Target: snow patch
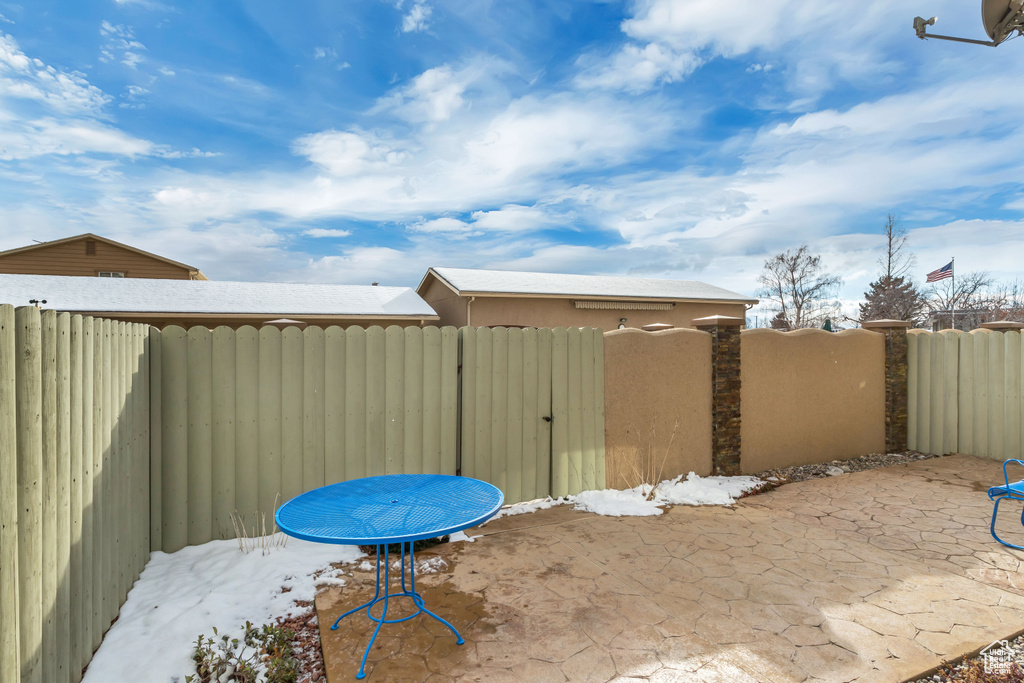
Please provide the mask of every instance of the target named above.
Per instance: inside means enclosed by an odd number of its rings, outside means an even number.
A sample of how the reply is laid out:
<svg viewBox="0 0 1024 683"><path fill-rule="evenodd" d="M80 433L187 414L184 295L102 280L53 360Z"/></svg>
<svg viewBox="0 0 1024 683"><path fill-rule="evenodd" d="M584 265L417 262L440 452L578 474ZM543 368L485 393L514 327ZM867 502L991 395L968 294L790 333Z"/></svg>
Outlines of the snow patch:
<svg viewBox="0 0 1024 683"><path fill-rule="evenodd" d="M153 552L142 574L129 593L118 618L107 633L86 672L82 683L103 683L109 681L150 681L158 683L179 683L196 671L191 657L197 635L213 636L213 628L232 638L243 638L245 621L258 625L273 622L276 617L297 613L296 600L312 601L316 590L311 575L335 563L352 563L363 555L357 547L311 543L292 538L286 548L271 548L265 555L258 552L241 553L236 540L222 540L185 548L174 553Z"/></svg>

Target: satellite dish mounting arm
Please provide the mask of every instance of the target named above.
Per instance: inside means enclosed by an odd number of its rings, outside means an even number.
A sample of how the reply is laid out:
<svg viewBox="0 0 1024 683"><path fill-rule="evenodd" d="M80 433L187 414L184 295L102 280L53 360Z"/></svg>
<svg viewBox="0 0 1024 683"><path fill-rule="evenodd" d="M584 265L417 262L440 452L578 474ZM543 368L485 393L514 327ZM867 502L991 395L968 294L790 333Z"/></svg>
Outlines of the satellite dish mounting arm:
<svg viewBox="0 0 1024 683"><path fill-rule="evenodd" d="M1000 43L993 41L986 41L926 33L926 26L934 25L937 19L936 16L926 20L921 17L915 17L913 25L919 39L931 38L995 47Z"/></svg>

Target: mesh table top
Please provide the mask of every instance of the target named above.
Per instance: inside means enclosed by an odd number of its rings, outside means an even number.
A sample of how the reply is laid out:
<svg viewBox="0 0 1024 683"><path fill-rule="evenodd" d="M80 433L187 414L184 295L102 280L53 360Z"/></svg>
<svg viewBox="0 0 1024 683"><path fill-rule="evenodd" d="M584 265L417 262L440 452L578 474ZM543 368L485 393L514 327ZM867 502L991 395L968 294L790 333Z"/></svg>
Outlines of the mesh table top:
<svg viewBox="0 0 1024 683"><path fill-rule="evenodd" d="M399 474L370 477L343 482L306 492L288 501L277 512L275 518L278 526L285 534L305 540L322 543L371 545L412 541L440 536L477 525L494 515L503 504L503 495L499 489L488 483L471 478L446 475Z"/></svg>

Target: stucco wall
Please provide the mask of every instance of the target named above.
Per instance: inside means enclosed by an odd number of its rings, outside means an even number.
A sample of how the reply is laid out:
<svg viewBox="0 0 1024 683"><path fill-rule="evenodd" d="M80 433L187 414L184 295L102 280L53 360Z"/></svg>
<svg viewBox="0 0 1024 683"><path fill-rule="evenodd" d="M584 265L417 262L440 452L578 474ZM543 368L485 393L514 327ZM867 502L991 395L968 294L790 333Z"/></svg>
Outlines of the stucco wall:
<svg viewBox="0 0 1024 683"><path fill-rule="evenodd" d="M605 360L605 421L607 486L621 488L639 483L632 480L630 461L643 468L641 453L652 450L658 463L664 457L677 417L679 424L665 463L662 478L668 478L693 471L703 476L711 472L711 336L703 331L680 329L651 333L633 329L606 332L604 336Z"/></svg>
<svg viewBox="0 0 1024 683"><path fill-rule="evenodd" d="M675 327L692 328L692 319L716 315L745 318L744 304L678 303L669 310L621 310L577 309L574 304L575 299L596 301L597 297L577 297L558 299L532 297L478 297L471 303L470 324L474 326L525 326L548 327L570 326L595 327L608 331L617 329L621 318L626 318L625 326L635 328L654 323L668 323ZM428 298L424 297L435 309L441 317L442 324L462 324L446 320L444 312Z"/></svg>
<svg viewBox="0 0 1024 683"><path fill-rule="evenodd" d="M771 468L823 462L885 451L884 335L859 328L836 333L808 329L785 333L763 329L745 330L741 335L742 471L748 474Z"/></svg>
<svg viewBox="0 0 1024 683"><path fill-rule="evenodd" d="M433 277L429 277L427 286L421 293L421 297L429 304L440 317L439 326L450 326L461 327L467 325L466 314L466 300L458 296L452 289Z"/></svg>

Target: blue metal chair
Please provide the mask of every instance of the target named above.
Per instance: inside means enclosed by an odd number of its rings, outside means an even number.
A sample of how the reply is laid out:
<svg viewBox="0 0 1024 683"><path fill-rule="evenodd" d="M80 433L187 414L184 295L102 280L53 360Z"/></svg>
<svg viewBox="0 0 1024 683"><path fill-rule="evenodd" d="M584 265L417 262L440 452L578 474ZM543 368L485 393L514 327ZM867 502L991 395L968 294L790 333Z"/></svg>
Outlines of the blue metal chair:
<svg viewBox="0 0 1024 683"><path fill-rule="evenodd" d="M1005 485L990 487L988 493L989 498L995 501L990 528L991 534L995 540L1004 545L1012 548L1024 550L1024 546L1012 544L999 538L996 533L995 526L999 505L1003 500L1011 499L1024 502L1024 479L1011 483L1008 478L1007 471L1007 465L1014 463L1024 467L1024 460L1010 459L1004 462L1003 469ZM1024 527L1024 511L1022 511L1021 519L1022 527Z"/></svg>

